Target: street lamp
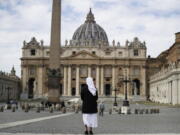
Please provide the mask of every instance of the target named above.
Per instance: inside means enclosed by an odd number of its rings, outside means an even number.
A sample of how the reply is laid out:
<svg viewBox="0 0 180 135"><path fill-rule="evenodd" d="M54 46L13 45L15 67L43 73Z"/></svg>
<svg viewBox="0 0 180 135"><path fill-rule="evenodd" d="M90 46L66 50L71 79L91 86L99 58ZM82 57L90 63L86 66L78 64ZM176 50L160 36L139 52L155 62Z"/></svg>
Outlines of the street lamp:
<svg viewBox="0 0 180 135"><path fill-rule="evenodd" d="M118 90L116 88L114 89L115 93L114 102L114 106L118 106L116 99L117 97L116 98L116 93Z"/></svg>
<svg viewBox="0 0 180 135"><path fill-rule="evenodd" d="M7 104L11 103L9 101L9 93L10 87L5 88L7 89Z"/></svg>
<svg viewBox="0 0 180 135"><path fill-rule="evenodd" d="M130 81L130 79L129 81L127 77L127 73L126 71L126 76L124 80L123 81L125 84L125 98L123 102L123 106L129 106L129 103L127 95L127 85Z"/></svg>

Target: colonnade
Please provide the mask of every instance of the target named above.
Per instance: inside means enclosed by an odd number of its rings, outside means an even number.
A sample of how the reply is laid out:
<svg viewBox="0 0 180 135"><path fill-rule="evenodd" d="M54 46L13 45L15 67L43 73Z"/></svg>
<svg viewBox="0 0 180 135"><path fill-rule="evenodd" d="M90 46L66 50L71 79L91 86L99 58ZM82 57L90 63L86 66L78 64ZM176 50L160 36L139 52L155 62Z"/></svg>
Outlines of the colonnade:
<svg viewBox="0 0 180 135"><path fill-rule="evenodd" d="M63 95L66 96L71 96L72 84L72 65L67 65L62 68L64 68L63 72L64 70L63 77L64 75L63 82L63 92L64 90ZM100 65L97 65L96 68L96 75L94 76L95 80L95 83L96 87L98 90L99 95L104 95L104 66ZM75 81L76 87L75 85L76 91L76 95L74 96L79 96L80 94L80 84L81 86L80 77L80 66L78 65L75 66L76 70L76 77ZM116 66L112 66L112 88L110 89L114 90L116 86ZM92 68L93 67L89 66L87 68L88 73L87 71L87 77L92 75ZM112 93L113 94L114 94L113 90Z"/></svg>

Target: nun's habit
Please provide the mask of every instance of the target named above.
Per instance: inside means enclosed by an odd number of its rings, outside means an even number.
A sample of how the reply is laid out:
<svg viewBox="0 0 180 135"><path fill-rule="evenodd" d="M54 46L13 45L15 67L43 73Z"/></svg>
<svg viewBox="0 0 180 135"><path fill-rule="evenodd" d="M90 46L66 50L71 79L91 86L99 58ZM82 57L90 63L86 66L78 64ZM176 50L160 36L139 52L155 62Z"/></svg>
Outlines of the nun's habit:
<svg viewBox="0 0 180 135"><path fill-rule="evenodd" d="M82 107L83 119L84 125L88 125L86 126L90 127L94 128L98 126L97 121L97 103L98 95L97 90L94 85L93 80L91 77L88 77L86 80L86 85L84 85L81 91L81 96L82 102L83 100Z"/></svg>

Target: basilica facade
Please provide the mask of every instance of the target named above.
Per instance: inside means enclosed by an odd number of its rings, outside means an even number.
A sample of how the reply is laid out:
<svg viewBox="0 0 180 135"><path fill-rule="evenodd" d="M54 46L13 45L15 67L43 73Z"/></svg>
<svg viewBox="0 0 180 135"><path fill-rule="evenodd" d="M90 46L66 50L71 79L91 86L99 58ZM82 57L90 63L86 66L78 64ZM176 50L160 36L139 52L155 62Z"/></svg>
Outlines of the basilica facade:
<svg viewBox="0 0 180 135"><path fill-rule="evenodd" d="M116 89L118 96L123 96L127 87L127 90L128 96L139 95L145 98L148 94L147 87L147 66L146 47L146 43L141 41L136 37L130 41L127 40L125 44L120 44L120 42L111 41L112 43L109 42L108 37L105 31L101 26L96 23L94 15L90 9L85 21L74 33L70 41L65 41L65 45L61 45L60 51L60 65L59 65L61 74L60 79L59 86L59 92L61 96L66 96L71 97L80 95L81 88L85 83L85 79L90 76L94 79L98 92L101 97L110 97L114 95ZM48 82L47 70L49 66L49 60L50 52L50 45L44 45L43 41L39 41L34 37L29 41L24 41L22 49L21 67L22 89L22 95L27 98L44 98L48 96L48 87L47 80ZM126 87L124 80L130 80Z"/></svg>

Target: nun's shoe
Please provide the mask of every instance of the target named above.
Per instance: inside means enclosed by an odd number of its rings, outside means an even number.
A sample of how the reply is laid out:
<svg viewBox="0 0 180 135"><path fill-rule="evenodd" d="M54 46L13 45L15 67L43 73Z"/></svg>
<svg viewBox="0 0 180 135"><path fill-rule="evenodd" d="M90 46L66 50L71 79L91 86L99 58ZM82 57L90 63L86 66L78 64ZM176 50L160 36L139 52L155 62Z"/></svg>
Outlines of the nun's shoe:
<svg viewBox="0 0 180 135"><path fill-rule="evenodd" d="M88 131L85 131L84 134L87 135L88 135Z"/></svg>

